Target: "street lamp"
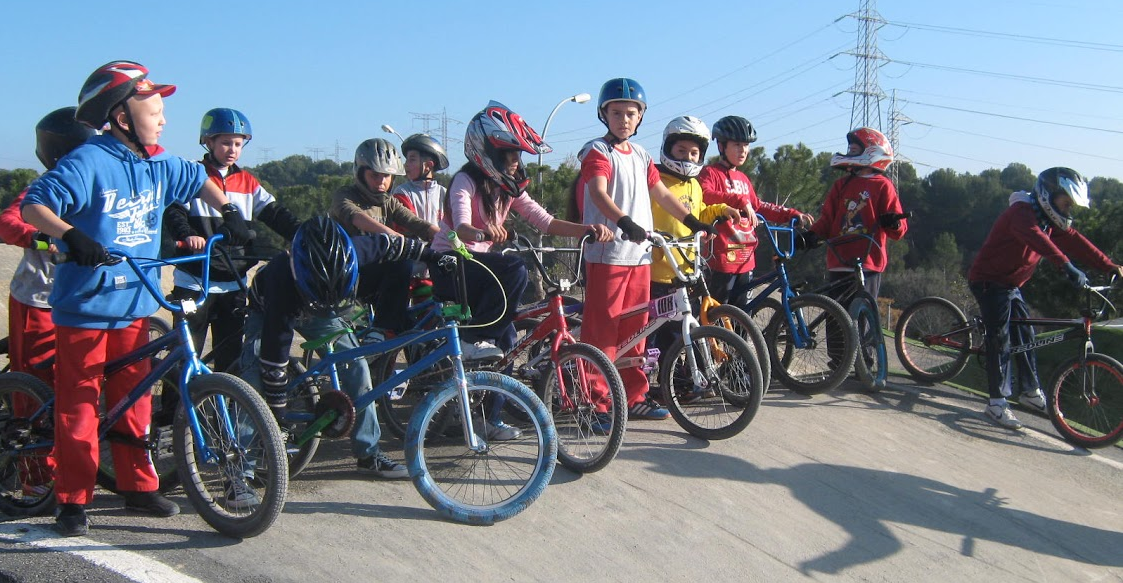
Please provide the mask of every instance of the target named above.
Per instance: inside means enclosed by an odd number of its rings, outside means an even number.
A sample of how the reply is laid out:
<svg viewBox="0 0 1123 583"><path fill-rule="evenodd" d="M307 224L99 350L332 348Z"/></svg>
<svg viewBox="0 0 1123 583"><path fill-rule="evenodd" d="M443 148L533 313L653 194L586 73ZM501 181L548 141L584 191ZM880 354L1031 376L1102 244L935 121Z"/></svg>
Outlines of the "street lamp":
<svg viewBox="0 0 1123 583"><path fill-rule="evenodd" d="M547 119L541 135L542 140L545 141L548 130L553 117L564 104L568 102L583 103L590 101L591 95L587 93L581 93L566 98L560 101L552 110ZM543 161L543 153L538 154L538 165L537 180L539 187L539 197L542 193L541 190L542 188L541 177Z"/></svg>
<svg viewBox="0 0 1123 583"><path fill-rule="evenodd" d="M380 128L385 132L393 134L398 137L400 141L404 143L404 138L389 125L383 124Z"/></svg>

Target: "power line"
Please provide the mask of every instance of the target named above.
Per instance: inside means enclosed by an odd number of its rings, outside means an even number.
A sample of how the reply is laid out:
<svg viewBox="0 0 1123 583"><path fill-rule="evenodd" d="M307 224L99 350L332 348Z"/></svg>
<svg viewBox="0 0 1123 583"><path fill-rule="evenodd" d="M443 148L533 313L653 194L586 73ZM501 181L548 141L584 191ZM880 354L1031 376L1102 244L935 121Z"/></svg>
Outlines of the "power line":
<svg viewBox="0 0 1123 583"><path fill-rule="evenodd" d="M880 102L885 96L880 87L878 80L878 70L883 62L890 61L877 47L877 32L886 22L876 10L875 0L861 0L859 12L849 15L859 22L857 46L854 51L846 53L856 57L854 85L847 91L853 95L850 127L870 127L882 130Z"/></svg>
<svg viewBox="0 0 1123 583"><path fill-rule="evenodd" d="M895 26L908 29L924 30L971 36L996 38L1041 44L1114 52L1123 52L1123 45L1074 40L1043 37L1032 35L1005 33L972 29L967 29L945 26L914 23L885 21L886 25Z"/></svg>
<svg viewBox="0 0 1123 583"><path fill-rule="evenodd" d="M1076 88L1115 93L1123 93L1123 87L1079 82L1054 80L1028 76L994 72L916 62L890 59L890 62L915 67L949 71L1017 80L1040 84Z"/></svg>
<svg viewBox="0 0 1123 583"><path fill-rule="evenodd" d="M1017 140L951 128L946 127L934 124L914 121L915 124L957 133L979 137L1026 146L1053 151L1100 159L1117 162L1123 162L1123 158L1118 158L1060 148L1053 146L1046 146L1020 140Z"/></svg>
<svg viewBox="0 0 1123 583"><path fill-rule="evenodd" d="M1117 134L1123 134L1123 131L1099 127L1087 126L1042 120L996 113L979 111L970 109L938 105L914 101L909 100L911 104L956 111L1007 119L1064 127Z"/></svg>

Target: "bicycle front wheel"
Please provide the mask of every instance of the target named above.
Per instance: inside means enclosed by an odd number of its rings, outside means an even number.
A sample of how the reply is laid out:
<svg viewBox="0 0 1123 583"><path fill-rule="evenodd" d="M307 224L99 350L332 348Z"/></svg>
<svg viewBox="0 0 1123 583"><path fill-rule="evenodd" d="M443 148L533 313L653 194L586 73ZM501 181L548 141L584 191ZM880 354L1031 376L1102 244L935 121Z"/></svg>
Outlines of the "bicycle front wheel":
<svg viewBox="0 0 1123 583"><path fill-rule="evenodd" d="M763 395L762 374L754 352L740 336L724 328L713 326L699 326L690 332L689 346L680 338L675 341L662 359L660 366L660 383L669 411L682 428L692 435L709 440L730 438L744 430L756 415ZM689 350L693 353L694 366L691 367Z"/></svg>
<svg viewBox="0 0 1123 583"><path fill-rule="evenodd" d="M505 441L480 439L483 449L475 452L466 445L460 412L460 393L455 381L447 381L441 389L430 392L419 406L409 425L405 447L405 455L413 483L425 500L442 515L452 520L468 524L487 525L513 517L524 510L539 497L551 479L557 458L557 438L548 410L529 388L508 376L490 372L471 372L466 374L468 394L472 410L480 414L486 397L493 393L506 398L505 406L518 408L527 421L518 421L516 415L502 421L514 421L520 432L518 437ZM483 425L473 422L477 434L485 433Z"/></svg>
<svg viewBox="0 0 1123 583"><path fill-rule="evenodd" d="M895 330L895 347L900 362L913 378L922 382L933 383L944 382L958 375L965 368L972 349L980 344L980 340L962 310L953 303L943 298L933 296L920 299L906 308L899 318Z"/></svg>
<svg viewBox="0 0 1123 583"><path fill-rule="evenodd" d="M713 325L731 330L743 338L755 351L762 375L763 391L767 393L771 380L771 359L768 353L768 345L761 328L741 309L728 303L712 307L706 315Z"/></svg>
<svg viewBox="0 0 1123 583"><path fill-rule="evenodd" d="M1123 439L1123 365L1114 359L1102 354L1091 353L1083 359L1078 357L1069 360L1058 367L1058 372L1050 386L1048 402L1049 415L1053 425L1066 441L1085 448L1100 448L1113 445Z"/></svg>
<svg viewBox="0 0 1123 583"><path fill-rule="evenodd" d="M854 369L856 375L866 390L872 392L879 391L885 387L887 375L887 357L883 332L880 323L876 300L867 292L859 292L851 301L849 313L855 325L858 337L858 348Z"/></svg>
<svg viewBox="0 0 1123 583"><path fill-rule="evenodd" d="M175 454L186 494L199 515L219 533L239 538L256 536L269 528L281 513L288 487L288 466L285 445L274 417L262 397L242 380L224 373L214 373L196 377L191 382L192 407L203 442L198 443L186 409L182 406L176 414L173 442Z"/></svg>
<svg viewBox="0 0 1123 583"><path fill-rule="evenodd" d="M623 441L625 430L627 401L623 383L617 370L602 351L590 345L578 343L561 346L557 362L550 363L538 384L538 393L551 412L558 439L558 460L566 467L576 472L587 473L602 469L614 459Z"/></svg>
<svg viewBox="0 0 1123 583"><path fill-rule="evenodd" d="M790 300L791 316L794 323L795 331L788 325L786 315L781 311L773 317L776 332L775 341L770 344L773 355L774 373L783 385L799 394L810 395L825 392L838 387L846 378L852 368L857 348L857 334L849 314L834 300L820 294L802 294ZM786 350L786 356L782 358L778 350Z"/></svg>
<svg viewBox="0 0 1123 583"><path fill-rule="evenodd" d="M9 372L0 375L0 511L12 517L34 516L50 514L55 506L52 448L45 445L54 439L54 426L53 407L47 405L53 398L51 389L41 380L25 373Z"/></svg>

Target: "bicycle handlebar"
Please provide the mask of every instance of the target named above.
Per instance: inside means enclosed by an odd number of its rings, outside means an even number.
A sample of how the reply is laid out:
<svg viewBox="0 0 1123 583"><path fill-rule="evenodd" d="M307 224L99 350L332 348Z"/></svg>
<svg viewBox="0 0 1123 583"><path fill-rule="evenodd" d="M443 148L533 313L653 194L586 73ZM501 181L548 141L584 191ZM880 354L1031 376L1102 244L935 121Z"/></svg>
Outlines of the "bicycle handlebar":
<svg viewBox="0 0 1123 583"><path fill-rule="evenodd" d="M667 234L656 232L649 232L646 239L663 250L677 279L685 283L690 283L701 278L702 274L702 261L701 244L703 233L699 231L686 238L676 239ZM690 261L693 265L693 273L688 275L683 272L678 261L671 257L671 250L677 250L682 258L686 261ZM693 259L687 258L686 249L693 249L694 253Z"/></svg>
<svg viewBox="0 0 1123 583"><path fill-rule="evenodd" d="M104 265L117 265L123 262L127 264L137 276L141 284L157 301L163 307L174 313L184 311L182 305L168 301L158 286L147 277L143 270L168 265L177 265L201 261L203 265L202 272L202 282L200 296L194 303L199 304L204 303L209 293L211 258L215 244L222 240L224 236L220 234L216 234L208 239L203 253L174 258L162 259L135 258L126 251L112 247L106 250L111 259Z"/></svg>

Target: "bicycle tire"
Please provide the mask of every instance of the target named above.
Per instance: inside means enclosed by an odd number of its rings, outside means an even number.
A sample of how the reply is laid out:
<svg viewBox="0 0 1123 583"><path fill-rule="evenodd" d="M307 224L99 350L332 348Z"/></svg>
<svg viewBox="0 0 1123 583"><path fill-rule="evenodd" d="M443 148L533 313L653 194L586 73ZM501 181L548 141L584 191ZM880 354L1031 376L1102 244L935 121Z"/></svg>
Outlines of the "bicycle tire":
<svg viewBox="0 0 1123 583"><path fill-rule="evenodd" d="M792 354L790 350L790 339L785 335L778 334L783 319L778 319L774 316L783 312L782 303L774 298L769 297L762 299L753 306L750 317L764 335L766 345L773 348L767 348L769 367L771 373L769 382L776 377L775 371L777 367L789 366ZM781 346L776 343L780 341L787 342Z"/></svg>
<svg viewBox="0 0 1123 583"><path fill-rule="evenodd" d="M556 363L552 362L537 384L536 391L551 413L558 440L558 461L567 468L578 473L591 473L604 468L616 457L625 436L627 400L623 382L617 370L602 351L588 344L576 343L561 346ZM588 385L591 376L598 377L606 384L607 415L611 425L606 433L597 414L598 404ZM559 370L566 381L559 383ZM568 404L562 397L562 390L568 398Z"/></svg>
<svg viewBox="0 0 1123 583"><path fill-rule="evenodd" d="M181 369L177 365L150 387L151 403L151 418L149 434L144 439L152 445L149 455L159 480L157 491L161 493L169 492L180 484L172 448L172 437L174 416L179 403L178 390L178 381ZM96 483L107 490L119 494L111 447L111 439L106 438L99 441L99 462L96 477ZM166 321L157 317L148 317L149 341L154 340L172 332L172 326ZM167 357L167 352L162 352L153 357L153 362ZM103 414L109 409L103 401L99 403Z"/></svg>
<svg viewBox="0 0 1123 583"><path fill-rule="evenodd" d="M700 371L707 382L707 387L695 387L687 358L687 345L682 338L676 339L661 360L660 367L660 383L665 401L672 416L679 425L690 434L706 440L726 439L735 436L746 428L758 412L763 394L762 374L753 349L737 334L724 328L713 326L701 326L691 330L689 350L693 350L697 364L704 364L707 360L700 357L704 351L714 359L715 368Z"/></svg>
<svg viewBox="0 0 1123 583"><path fill-rule="evenodd" d="M518 424L523 436L512 441L492 441L484 451L476 453L467 448L462 428L450 436L444 429L448 419L459 416L459 390L454 380L447 381L440 390L431 391L422 402L410 423L405 446L405 455L413 483L423 498L445 518L468 524L487 525L511 518L524 510L540 496L552 477L557 457L557 437L547 408L530 389L511 377L497 373L477 371L465 373L471 402L481 401L488 392L499 393L526 410L528 422Z"/></svg>
<svg viewBox="0 0 1123 583"><path fill-rule="evenodd" d="M238 538L253 537L267 530L279 516L284 504L288 486L288 462L280 431L268 406L260 395L244 381L226 373L200 375L191 381L190 392L199 426L218 462L204 458L196 444L185 406L177 410L173 442L185 493L200 517L221 534ZM240 485L253 493L256 503L227 497L227 486ZM233 426L233 435L227 430Z"/></svg>
<svg viewBox="0 0 1123 583"><path fill-rule="evenodd" d="M796 346L782 311L775 315L776 340L769 345L773 353L774 373L783 385L795 392L805 395L817 394L835 389L846 379L852 369L857 349L857 334L850 316L835 300L819 294L804 293L791 299L789 303L794 317L797 313L807 327L807 345L801 348ZM841 331L843 338L837 354L832 354L828 340L828 329L833 327ZM786 347L786 355L783 359L777 352L781 346Z"/></svg>
<svg viewBox="0 0 1123 583"><path fill-rule="evenodd" d="M713 324L730 330L742 337L755 351L762 375L763 390L766 394L771 384L772 367L767 342L761 329L744 310L730 304L722 304L709 309L707 316Z"/></svg>
<svg viewBox="0 0 1123 583"><path fill-rule="evenodd" d="M876 300L867 292L863 291L856 294L850 301L849 312L858 336L858 350L855 360L854 371L859 381L868 392L877 392L885 387L887 375L887 357L883 332L880 323Z"/></svg>
<svg viewBox="0 0 1123 583"><path fill-rule="evenodd" d="M52 448L45 447L31 450L31 453L18 453L37 443L53 441L54 433L53 407L43 409L44 404L51 402L53 395L51 388L45 383L32 375L16 372L0 373L0 511L12 517L38 516L53 513L56 503L51 455Z"/></svg>
<svg viewBox="0 0 1123 583"><path fill-rule="evenodd" d="M308 378L298 386L289 390L284 418L286 431L281 432L286 441L285 446L288 462L289 479L296 477L309 465L316 453L321 441L321 434L314 435L302 444L297 444L296 440L313 420L321 392L330 388L323 388L320 383L325 383L330 387L330 380L325 377ZM296 378L307 371L297 357L290 357L288 369L289 378Z"/></svg>
<svg viewBox="0 0 1123 583"><path fill-rule="evenodd" d="M979 345L978 336L961 309L953 303L943 298L933 296L920 299L908 306L902 313L895 328L895 348L901 364L915 380L928 383L940 383L955 377L965 368L971 353L971 348ZM959 348L952 346L932 346L929 339L934 336L942 337L944 341L958 344ZM961 331L954 334L948 334L955 331Z"/></svg>
<svg viewBox="0 0 1123 583"><path fill-rule="evenodd" d="M393 390L398 394L397 399L392 392L378 398L377 408L379 419L388 432L400 440L405 438L409 421L426 394L432 389L432 385L422 382L426 372L407 380ZM377 387L397 372L407 367L411 363L409 345L382 355L370 362L370 368L373 386Z"/></svg>
<svg viewBox="0 0 1123 583"><path fill-rule="evenodd" d="M1089 449L1108 447L1117 443L1123 438L1123 366L1119 361L1102 354L1092 353L1083 358L1075 357L1060 365L1048 392L1048 413L1053 426L1067 442Z"/></svg>

